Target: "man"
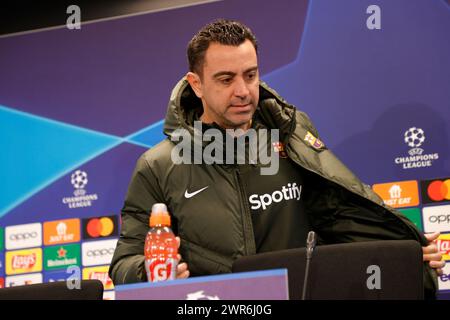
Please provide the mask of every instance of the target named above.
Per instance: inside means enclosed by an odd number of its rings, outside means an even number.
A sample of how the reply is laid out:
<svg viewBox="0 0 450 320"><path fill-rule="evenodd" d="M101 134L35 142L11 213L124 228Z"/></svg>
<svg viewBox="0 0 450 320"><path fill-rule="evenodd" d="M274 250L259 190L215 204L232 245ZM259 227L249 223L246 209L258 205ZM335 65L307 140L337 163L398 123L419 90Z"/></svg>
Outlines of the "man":
<svg viewBox="0 0 450 320"><path fill-rule="evenodd" d="M181 257L186 261L178 265L178 278L230 272L233 261L243 255L305 246L306 234L311 230L317 231L321 244L388 239L413 239L422 243L424 255L424 279L428 297L432 297L437 289L436 271L440 273L444 263L434 243L439 234L422 235L409 220L386 205L370 188L359 181L325 146L318 138L318 134L306 114L297 110L259 79L256 38L247 27L236 21L218 20L201 29L188 45L189 73L177 84L172 93L165 122L164 133L169 137L143 154L139 159L129 186L122 214L122 230L110 269L110 275L115 284L145 281L143 249L145 236L148 230L148 217L153 203L160 202L166 203L172 216L174 232L179 236ZM247 132L276 131L280 141L262 141L263 148L275 150L278 166L276 175L262 175L260 169L266 166L258 160L241 164L232 161L219 152L215 152L215 162L199 161L192 163L174 163L174 152L180 143L180 131L195 138L189 142L188 156L195 150L206 151L210 147L211 139L195 140L196 134L206 133L210 128L232 139L222 144L227 153L240 136ZM232 160L242 156L232 150ZM234 129L240 129L242 133L232 134ZM243 158L250 159L247 151Z"/></svg>

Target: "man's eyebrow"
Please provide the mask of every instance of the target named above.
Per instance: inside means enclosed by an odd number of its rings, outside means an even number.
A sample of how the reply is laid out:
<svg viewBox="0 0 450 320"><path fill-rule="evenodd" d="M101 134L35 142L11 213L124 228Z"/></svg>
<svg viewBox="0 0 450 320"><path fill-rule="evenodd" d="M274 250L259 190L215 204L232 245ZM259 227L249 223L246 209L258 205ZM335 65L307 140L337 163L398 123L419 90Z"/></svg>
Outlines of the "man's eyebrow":
<svg viewBox="0 0 450 320"><path fill-rule="evenodd" d="M236 74L235 72L227 71L219 71L213 75L213 78L218 78L218 77L226 75L234 77ZM244 74L249 72L256 71L258 68L258 66L254 66L249 68L244 71Z"/></svg>
<svg viewBox="0 0 450 320"><path fill-rule="evenodd" d="M246 73L258 70L258 66L253 66L255 67L248 68L248 69L243 72Z"/></svg>
<svg viewBox="0 0 450 320"><path fill-rule="evenodd" d="M229 71L220 71L216 73L213 76L213 78L217 78L224 75L235 76L236 74L236 73Z"/></svg>

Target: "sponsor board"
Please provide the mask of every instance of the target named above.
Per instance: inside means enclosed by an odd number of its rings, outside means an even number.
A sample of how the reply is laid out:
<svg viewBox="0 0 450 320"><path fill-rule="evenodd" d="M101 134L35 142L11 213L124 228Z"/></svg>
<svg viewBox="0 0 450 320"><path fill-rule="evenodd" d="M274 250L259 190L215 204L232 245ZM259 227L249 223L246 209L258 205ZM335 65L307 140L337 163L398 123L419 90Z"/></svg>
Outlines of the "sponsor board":
<svg viewBox="0 0 450 320"><path fill-rule="evenodd" d="M423 215L424 231L428 233L437 231L442 232L450 232L450 205L444 205L440 206L426 207L422 209Z"/></svg>
<svg viewBox="0 0 450 320"><path fill-rule="evenodd" d="M42 245L42 230L41 223L32 223L28 224L9 226L5 228L5 246L7 250L12 250L26 248L37 247Z"/></svg>
<svg viewBox="0 0 450 320"><path fill-rule="evenodd" d="M422 221L422 217L421 212L419 208L411 208L407 209L399 209L399 211L403 214L410 220L411 220L420 231L423 231Z"/></svg>
<svg viewBox="0 0 450 320"><path fill-rule="evenodd" d="M117 242L117 239L113 239L109 240L106 240L87 242L82 243L82 266L90 266L106 264L110 264L114 253Z"/></svg>
<svg viewBox="0 0 450 320"><path fill-rule="evenodd" d="M0 288L4 288L5 286L5 281L3 277L0 277Z"/></svg>
<svg viewBox="0 0 450 320"><path fill-rule="evenodd" d="M80 244L72 244L70 245L64 245L49 247L44 248L44 269L47 270L64 269L72 265L80 265L81 261Z"/></svg>
<svg viewBox="0 0 450 320"><path fill-rule="evenodd" d="M3 276L5 273L4 260L4 256L3 252L0 252L0 276Z"/></svg>
<svg viewBox="0 0 450 320"><path fill-rule="evenodd" d="M115 291L104 291L103 296L103 300L115 300Z"/></svg>
<svg viewBox="0 0 450 320"><path fill-rule="evenodd" d="M41 273L36 273L32 274L29 274L13 276L8 276L6 277L5 286L8 287L27 285L33 284L42 283L43 278Z"/></svg>
<svg viewBox="0 0 450 320"><path fill-rule="evenodd" d="M29 249L13 251L7 251L5 256L6 274L9 275L37 272L42 270L42 248L36 248L34 249Z"/></svg>
<svg viewBox="0 0 450 320"><path fill-rule="evenodd" d="M111 215L113 216L94 217L87 219L83 219L82 224L83 228L83 239L94 239L110 237L118 235L118 219L117 215Z"/></svg>
<svg viewBox="0 0 450 320"><path fill-rule="evenodd" d="M44 281L45 282L50 282L67 281L70 276L70 280L74 280L74 277L72 273L68 272L65 271L67 270L59 270L61 271L57 271L45 272L43 273ZM81 278L81 273L80 276Z"/></svg>
<svg viewBox="0 0 450 320"><path fill-rule="evenodd" d="M67 219L65 220L59 220L55 221L45 222L43 226L44 232L44 244L46 246L59 244L76 242L80 241L80 219Z"/></svg>
<svg viewBox="0 0 450 320"><path fill-rule="evenodd" d="M1 252L4 248L4 232L3 228L0 227L0 250Z"/></svg>
<svg viewBox="0 0 450 320"><path fill-rule="evenodd" d="M425 204L445 202L450 202L450 178L440 178L442 179L425 180L420 182L421 186L421 190L422 202Z"/></svg>
<svg viewBox="0 0 450 320"><path fill-rule="evenodd" d="M438 248L438 251L443 253L443 259L446 260L450 260L450 234L441 234L436 241L436 244Z"/></svg>
<svg viewBox="0 0 450 320"><path fill-rule="evenodd" d="M384 203L394 208L411 207L419 205L419 198L418 183L414 180L410 181L404 181L388 183L376 184L373 185L373 190L383 199Z"/></svg>
<svg viewBox="0 0 450 320"><path fill-rule="evenodd" d="M439 286L439 290L450 290L450 263L448 263L444 266L443 270L443 274L442 275L438 277Z"/></svg>
<svg viewBox="0 0 450 320"><path fill-rule="evenodd" d="M95 279L99 280L103 283L104 289L105 290L110 290L114 289L114 286L112 281L108 274L109 266L110 265L105 265L107 266L101 266L85 268L82 271L82 276L84 280Z"/></svg>

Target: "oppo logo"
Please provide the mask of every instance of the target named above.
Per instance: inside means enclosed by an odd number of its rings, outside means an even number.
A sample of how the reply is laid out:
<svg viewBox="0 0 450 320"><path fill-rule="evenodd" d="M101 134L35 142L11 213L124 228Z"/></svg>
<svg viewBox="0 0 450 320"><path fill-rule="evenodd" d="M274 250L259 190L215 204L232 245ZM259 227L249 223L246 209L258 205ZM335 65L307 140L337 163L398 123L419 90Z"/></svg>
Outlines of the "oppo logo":
<svg viewBox="0 0 450 320"><path fill-rule="evenodd" d="M36 247L41 246L42 242L42 227L41 223L30 223L32 224L27 224L11 226L7 226L5 229L5 244L6 250L11 250L24 248L31 247Z"/></svg>
<svg viewBox="0 0 450 320"><path fill-rule="evenodd" d="M429 221L432 223L439 223L437 224L446 223L450 223L450 214L446 214L448 215L432 215L429 217Z"/></svg>
<svg viewBox="0 0 450 320"><path fill-rule="evenodd" d="M9 239L12 241L19 241L31 239L34 239L38 237L38 233L34 231L35 232L18 233L9 235Z"/></svg>
<svg viewBox="0 0 450 320"><path fill-rule="evenodd" d="M109 264L114 253L117 243L117 239L107 240L90 242L86 242L82 244L82 255L83 257L82 262L83 266L89 266L101 264Z"/></svg>
<svg viewBox="0 0 450 320"><path fill-rule="evenodd" d="M86 254L89 257L96 257L108 255L113 255L115 250L115 248L103 248L105 249L88 250Z"/></svg>

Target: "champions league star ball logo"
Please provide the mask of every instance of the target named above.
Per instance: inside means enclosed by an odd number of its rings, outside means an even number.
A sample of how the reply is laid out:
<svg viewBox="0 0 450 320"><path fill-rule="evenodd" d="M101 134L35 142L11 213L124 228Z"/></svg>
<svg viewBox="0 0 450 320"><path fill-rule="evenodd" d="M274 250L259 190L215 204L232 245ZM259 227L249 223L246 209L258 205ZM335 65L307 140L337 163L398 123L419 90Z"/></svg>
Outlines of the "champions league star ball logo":
<svg viewBox="0 0 450 320"><path fill-rule="evenodd" d="M86 172L80 170L76 170L71 176L71 183L74 187L76 189L75 191L76 195L85 194L85 192L84 188L87 184L88 182L88 177Z"/></svg>
<svg viewBox="0 0 450 320"><path fill-rule="evenodd" d="M404 140L405 142L409 147L418 149L424 142L425 140L425 136L424 131L420 128L412 127L405 132L404 136ZM420 153L420 155L423 151L423 150L422 148Z"/></svg>
<svg viewBox="0 0 450 320"><path fill-rule="evenodd" d="M94 201L98 200L98 196L96 193L92 194L87 194L86 190L84 189L88 183L88 175L85 171L77 170L71 174L71 183L74 188L75 189L73 193L74 197L65 197L62 199L62 203L67 205L71 209L81 208L88 207L92 206Z"/></svg>
<svg viewBox="0 0 450 320"><path fill-rule="evenodd" d="M439 159L439 153L434 153L424 154L424 149L419 148L425 143L426 137L423 129L416 127L410 127L404 134L404 141L410 149L408 151L409 156L405 157L404 156L400 156L394 159L395 163L402 166L402 169L409 169L431 167L434 161Z"/></svg>

